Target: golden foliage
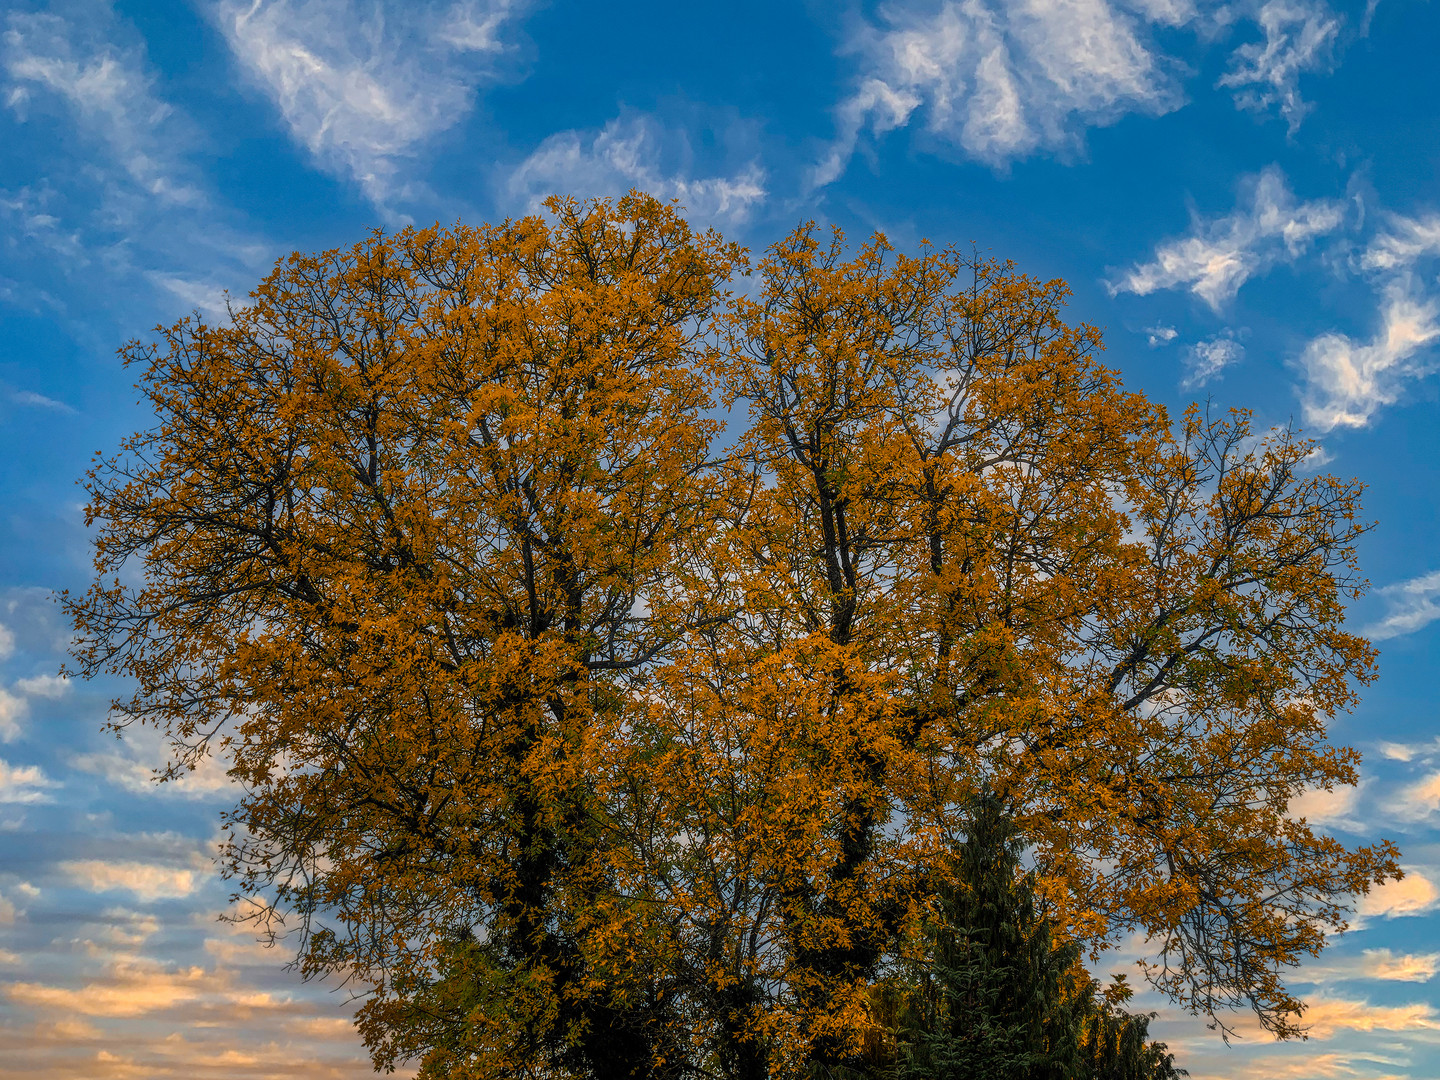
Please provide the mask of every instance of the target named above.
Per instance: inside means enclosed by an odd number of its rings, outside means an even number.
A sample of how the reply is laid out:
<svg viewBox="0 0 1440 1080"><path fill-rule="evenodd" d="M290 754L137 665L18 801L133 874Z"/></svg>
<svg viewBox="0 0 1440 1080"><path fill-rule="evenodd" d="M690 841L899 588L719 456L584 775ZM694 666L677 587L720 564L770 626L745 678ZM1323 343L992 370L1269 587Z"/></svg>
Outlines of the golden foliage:
<svg viewBox="0 0 1440 1080"><path fill-rule="evenodd" d="M1278 1033L1293 1033L1300 1008L1280 976L1344 923L1349 895L1398 873L1390 844L1351 850L1286 814L1303 788L1355 782L1356 753L1326 744L1325 724L1373 674L1373 649L1341 628L1345 595L1354 592L1359 485L1305 472L1309 442L1191 409L1177 426L1098 363L1099 331L1061 321L1066 288L945 249L895 257L880 236L853 255L805 226L766 253L749 296L728 291L746 256L714 234L694 235L673 208L635 193L614 203L552 200L549 214L491 227L412 230L279 265L224 327L186 320L124 350L159 421L91 472L89 520L98 525L96 586L69 601L80 635L75 670L127 675L137 686L115 721L156 723L173 738L175 770L220 751L242 787L225 864L243 891L271 895L299 920L303 971L348 977L372 991L359 1023L378 1066L420 1056L431 1076L675 1075L780 1076L854 1061L870 1021L874 987L917 926L979 786L1000 792L1032 842L1043 895L1069 935L1095 946L1136 930L1155 944L1155 984L1202 1014L1248 1004Z"/></svg>

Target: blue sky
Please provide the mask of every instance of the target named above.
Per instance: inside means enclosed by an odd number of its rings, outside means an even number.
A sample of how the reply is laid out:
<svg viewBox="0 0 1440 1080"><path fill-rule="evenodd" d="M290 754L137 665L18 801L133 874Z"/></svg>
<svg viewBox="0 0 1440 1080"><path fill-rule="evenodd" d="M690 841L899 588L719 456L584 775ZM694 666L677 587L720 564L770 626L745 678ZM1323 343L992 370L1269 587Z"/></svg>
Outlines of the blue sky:
<svg viewBox="0 0 1440 1080"><path fill-rule="evenodd" d="M589 197L642 187L758 249L807 219L841 225L854 240L882 229L896 245L966 243L1074 287L1071 316L1105 328L1109 362L1134 386L1177 409L1194 398L1253 408L1261 425L1295 422L1321 441L1325 468L1368 484L1362 566L1375 588L1350 614L1381 646L1381 677L1332 736L1365 752L1360 788L1305 797L1302 811L1351 843L1383 836L1400 842L1409 876L1361 901L1356 928L1295 977L1311 1004L1309 1041L1276 1046L1250 1029L1228 1049L1201 1022L1152 999L1159 1032L1197 1079L1440 1077L1440 738L1433 685L1440 620L1437 388L1440 384L1440 66L1440 6L1423 0L901 0L883 5L740 0L722 4L497 0L227 0L33 3L0 2L0 750L0 1048L8 1075L27 1078L358 1076L369 1069L348 1024L344 988L304 985L281 969L285 957L216 921L228 901L208 858L228 792L216 769L157 790L147 779L163 750L152 737L117 742L99 731L113 686L68 684L54 677L67 639L50 595L85 585L90 565L78 478L93 455L147 422L114 349L194 309L213 316L287 252L351 244L373 225L496 220L531 210L551 191ZM1103 966L1118 971L1144 944L1125 941Z"/></svg>

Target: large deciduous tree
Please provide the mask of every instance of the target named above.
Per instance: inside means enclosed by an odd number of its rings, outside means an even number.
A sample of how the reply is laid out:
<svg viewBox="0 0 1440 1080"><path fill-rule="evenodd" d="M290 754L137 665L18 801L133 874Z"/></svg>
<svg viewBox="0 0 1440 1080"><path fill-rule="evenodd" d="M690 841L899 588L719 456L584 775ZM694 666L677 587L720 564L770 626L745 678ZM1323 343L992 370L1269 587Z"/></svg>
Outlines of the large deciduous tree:
<svg viewBox="0 0 1440 1080"><path fill-rule="evenodd" d="M637 194L613 203L551 202L549 218L372 236L349 251L284 260L224 326L186 320L124 350L158 419L91 472L89 520L98 526L96 585L68 601L79 633L75 669L134 680L113 721L152 723L170 734L177 771L216 751L242 786L224 864L240 885L298 928L302 969L369 987L359 1026L379 1065L420 1057L429 1076L778 1076L832 1074L861 1060L876 996L948 881L976 792L992 792L1032 846L1037 889L1063 938L1091 947L1138 930L1155 945L1154 984L1202 1014L1248 1005L1277 1033L1294 1032L1300 1008L1281 976L1344 921L1349 895L1398 873L1391 845L1348 849L1287 813L1300 790L1355 782L1356 754L1326 744L1325 724L1372 674L1373 649L1342 629L1344 599L1354 591L1359 486L1305 470L1311 446L1288 431L1253 433L1246 415L1167 417L1098 363L1099 332L1061 321L1065 289L950 250L895 257L879 236L853 255L806 226L771 248L742 296L728 291L746 256L712 233L693 234L674 209Z"/></svg>

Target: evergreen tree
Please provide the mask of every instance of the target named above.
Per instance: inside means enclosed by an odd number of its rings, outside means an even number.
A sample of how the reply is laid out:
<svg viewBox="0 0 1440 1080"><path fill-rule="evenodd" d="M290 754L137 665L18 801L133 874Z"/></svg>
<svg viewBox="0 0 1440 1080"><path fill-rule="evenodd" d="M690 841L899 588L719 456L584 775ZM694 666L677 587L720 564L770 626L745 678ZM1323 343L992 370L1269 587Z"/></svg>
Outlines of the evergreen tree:
<svg viewBox="0 0 1440 1080"><path fill-rule="evenodd" d="M1166 1080L1179 1076L1163 1043L1147 1042L1149 1017L1128 1015L1102 1000L1097 983L1081 968L1077 943L1056 941L1052 923L1037 910L1033 874L1020 872L1021 837L996 796L987 793L975 801L968 837L958 852L953 883L939 889L937 918L927 929L926 957L911 994L882 993L878 1011L898 1020L894 1073L902 1080Z"/></svg>

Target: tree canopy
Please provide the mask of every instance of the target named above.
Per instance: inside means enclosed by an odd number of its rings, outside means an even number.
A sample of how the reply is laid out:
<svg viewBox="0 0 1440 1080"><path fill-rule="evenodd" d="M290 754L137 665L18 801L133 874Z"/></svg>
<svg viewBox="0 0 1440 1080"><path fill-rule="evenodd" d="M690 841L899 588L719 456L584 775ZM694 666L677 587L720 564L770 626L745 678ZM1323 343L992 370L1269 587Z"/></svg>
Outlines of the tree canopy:
<svg viewBox="0 0 1440 1080"><path fill-rule="evenodd" d="M1136 932L1152 943L1151 982L1185 1007L1216 1018L1244 1006L1280 1035L1297 1031L1301 1007L1282 976L1344 924L1350 896L1399 873L1391 844L1348 848L1287 812L1300 791L1356 782L1356 752L1326 742L1326 724L1373 675L1374 649L1343 629L1344 602L1364 587L1355 566L1360 486L1306 468L1312 445L1290 430L1254 431L1247 414L1168 416L1099 363L1100 332L1062 320L1067 288L949 248L897 255L879 235L857 250L804 225L758 260L640 193L615 201L551 200L548 214L487 226L378 231L350 249L284 259L225 323L186 319L122 350L158 419L90 472L88 521L97 529L95 585L67 601L78 631L74 671L132 680L112 723L152 723L170 735L175 773L217 752L240 787L223 865L274 928L294 929L302 971L350 979L368 992L358 1023L378 1067L418 1057L427 1076L821 1076L853 1061L874 1021L872 989L897 965L954 865L976 793L991 791L1029 844L1037 893L1061 938L1092 950Z"/></svg>

